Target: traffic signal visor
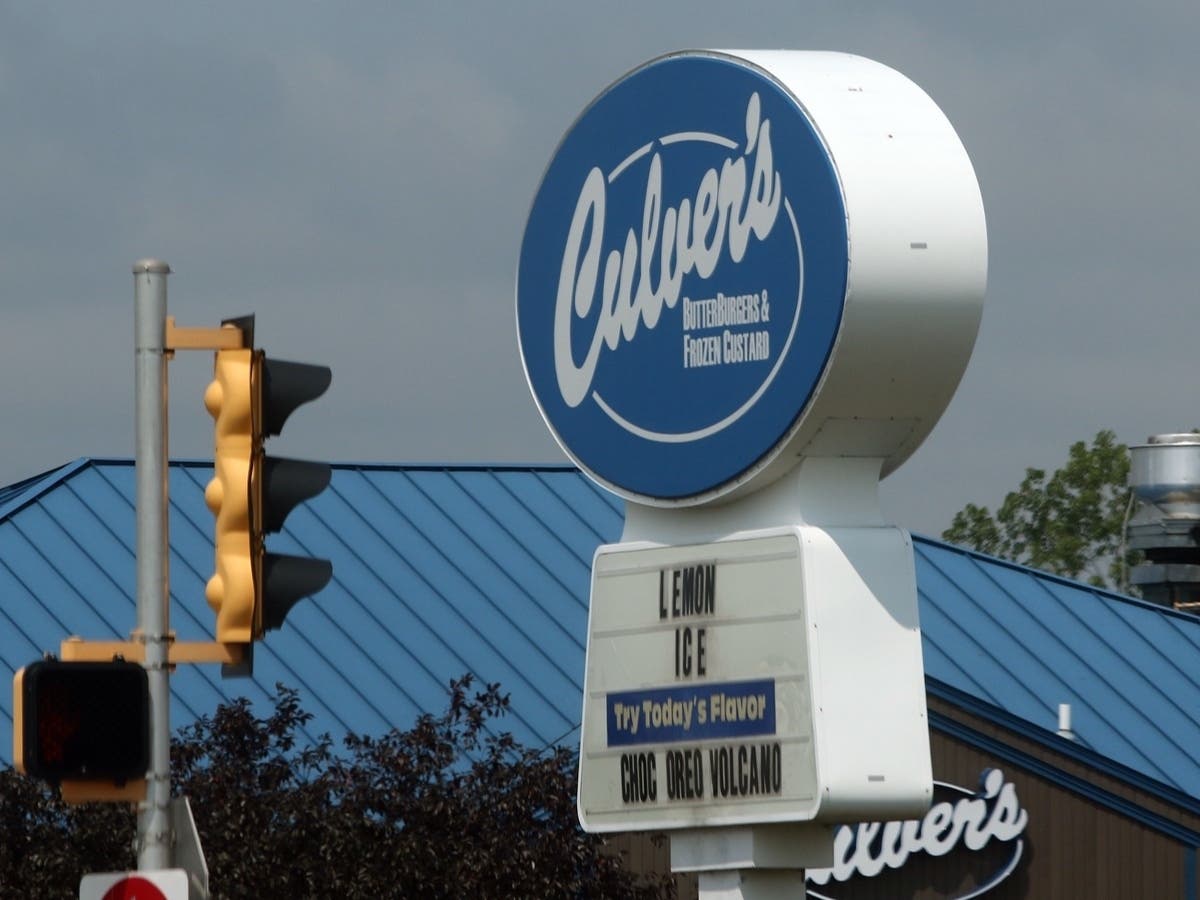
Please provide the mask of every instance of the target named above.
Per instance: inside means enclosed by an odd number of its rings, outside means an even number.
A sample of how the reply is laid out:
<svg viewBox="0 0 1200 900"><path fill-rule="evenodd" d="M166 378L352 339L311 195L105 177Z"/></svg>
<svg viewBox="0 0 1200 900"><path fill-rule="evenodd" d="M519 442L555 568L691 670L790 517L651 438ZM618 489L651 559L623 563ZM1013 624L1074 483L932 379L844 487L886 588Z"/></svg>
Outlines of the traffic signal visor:
<svg viewBox="0 0 1200 900"><path fill-rule="evenodd" d="M327 463L259 456L252 474L252 515L254 534L261 543L267 534L280 531L287 516L296 506L324 490L330 482L331 468ZM327 560L266 552L263 542L255 573L259 594L257 632L280 628L291 609L298 601L321 590L332 578L332 564ZM259 402L255 417L257 433L264 437L279 435L286 420L296 408L321 396L331 384L331 370L324 366L276 360L261 356L256 380Z"/></svg>

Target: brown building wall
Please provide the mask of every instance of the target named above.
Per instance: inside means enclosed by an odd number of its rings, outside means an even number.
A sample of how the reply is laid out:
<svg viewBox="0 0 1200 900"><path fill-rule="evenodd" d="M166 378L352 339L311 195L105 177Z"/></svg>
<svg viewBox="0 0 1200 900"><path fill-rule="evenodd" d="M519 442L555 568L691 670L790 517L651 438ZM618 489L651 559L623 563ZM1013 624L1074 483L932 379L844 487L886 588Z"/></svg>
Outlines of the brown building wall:
<svg viewBox="0 0 1200 900"><path fill-rule="evenodd" d="M1200 899L1195 892L1197 854L1188 841L1200 833L1200 817L1184 808L1017 733L970 714L949 703L929 697L930 716L940 725L930 732L934 779L974 791L985 769L1000 768L1028 816L1020 859L1011 875L986 894L987 900L1064 900L1158 900L1162 898ZM1015 846L994 841L977 853L960 845L944 857L915 854L899 870L886 870L875 878L854 878L811 888L822 895L840 900L919 900L961 896L989 880L1012 859ZM669 843L642 835L621 835L613 841L614 849L626 854L631 866L640 871L669 872ZM695 878L680 877L680 898L697 897Z"/></svg>
<svg viewBox="0 0 1200 900"><path fill-rule="evenodd" d="M1000 767L1015 787L1022 806L1029 814L1023 858L1013 876L986 896L1000 900L1011 898L1183 898L1189 849L1175 839L1099 802L1057 784L1052 778L985 753L968 744L934 731L930 740L935 778L971 788L984 768ZM1028 755L1053 769L1076 776L1090 787L1194 830L1198 823L1186 812L1059 755L1040 749ZM919 883L921 871L934 868L932 861L923 861L912 872ZM891 896L938 897L947 894L914 892Z"/></svg>

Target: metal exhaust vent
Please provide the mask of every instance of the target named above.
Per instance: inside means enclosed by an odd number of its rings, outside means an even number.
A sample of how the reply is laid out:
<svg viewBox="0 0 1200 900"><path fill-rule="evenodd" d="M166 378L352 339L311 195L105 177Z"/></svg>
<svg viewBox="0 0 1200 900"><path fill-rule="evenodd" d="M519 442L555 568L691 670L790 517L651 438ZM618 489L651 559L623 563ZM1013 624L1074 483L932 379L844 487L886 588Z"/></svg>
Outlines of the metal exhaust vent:
<svg viewBox="0 0 1200 900"><path fill-rule="evenodd" d="M1144 551L1146 562L1133 568L1130 574L1131 584L1139 586L1143 599L1182 610L1200 612L1200 433L1152 435L1146 444L1131 446L1129 484L1139 505L1127 528L1128 548Z"/></svg>

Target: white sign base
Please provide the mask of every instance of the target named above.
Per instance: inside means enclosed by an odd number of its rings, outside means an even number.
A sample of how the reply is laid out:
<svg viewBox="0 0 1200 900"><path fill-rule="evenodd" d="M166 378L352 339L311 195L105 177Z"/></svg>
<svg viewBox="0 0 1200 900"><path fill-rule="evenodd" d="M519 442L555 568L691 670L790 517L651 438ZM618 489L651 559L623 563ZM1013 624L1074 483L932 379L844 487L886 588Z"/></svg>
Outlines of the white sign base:
<svg viewBox="0 0 1200 900"><path fill-rule="evenodd" d="M778 869L794 870L829 867L834 859L834 826L814 823L685 830L672 833L670 837L671 869L675 872L696 872L725 870Z"/></svg>
<svg viewBox="0 0 1200 900"><path fill-rule="evenodd" d="M707 871L699 873L698 888L700 900L794 900L805 896L804 872L797 870L732 870L728 871Z"/></svg>

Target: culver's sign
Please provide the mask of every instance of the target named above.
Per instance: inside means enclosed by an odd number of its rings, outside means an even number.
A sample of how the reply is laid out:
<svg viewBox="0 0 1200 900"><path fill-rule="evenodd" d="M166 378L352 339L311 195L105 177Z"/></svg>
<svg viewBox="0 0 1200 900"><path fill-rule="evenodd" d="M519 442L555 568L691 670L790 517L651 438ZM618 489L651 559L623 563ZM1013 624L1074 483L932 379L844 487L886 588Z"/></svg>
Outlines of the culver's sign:
<svg viewBox="0 0 1200 900"><path fill-rule="evenodd" d="M987 769L981 774L979 790L972 791L956 785L934 782L938 792L951 797L934 803L922 820L861 823L854 826L839 826L834 839L834 864L831 868L806 870L807 896L817 900L835 900L843 894L836 888L840 884L875 878L891 870L898 870L914 858L939 859L961 850L976 854L992 844L1008 848L992 871L983 873L972 887L954 894L955 900L966 900L983 895L1010 876L1023 856L1028 813L1021 805L1014 786L999 769Z"/></svg>
<svg viewBox="0 0 1200 900"><path fill-rule="evenodd" d="M581 115L555 152L536 195L522 240L517 283L517 324L523 363L535 399L552 432L575 461L599 481L632 499L674 501L718 495L771 458L815 394L838 336L846 290L848 260L845 210L837 173L819 134L797 100L771 75L743 60L715 53L684 53L650 62L609 87Z"/></svg>

